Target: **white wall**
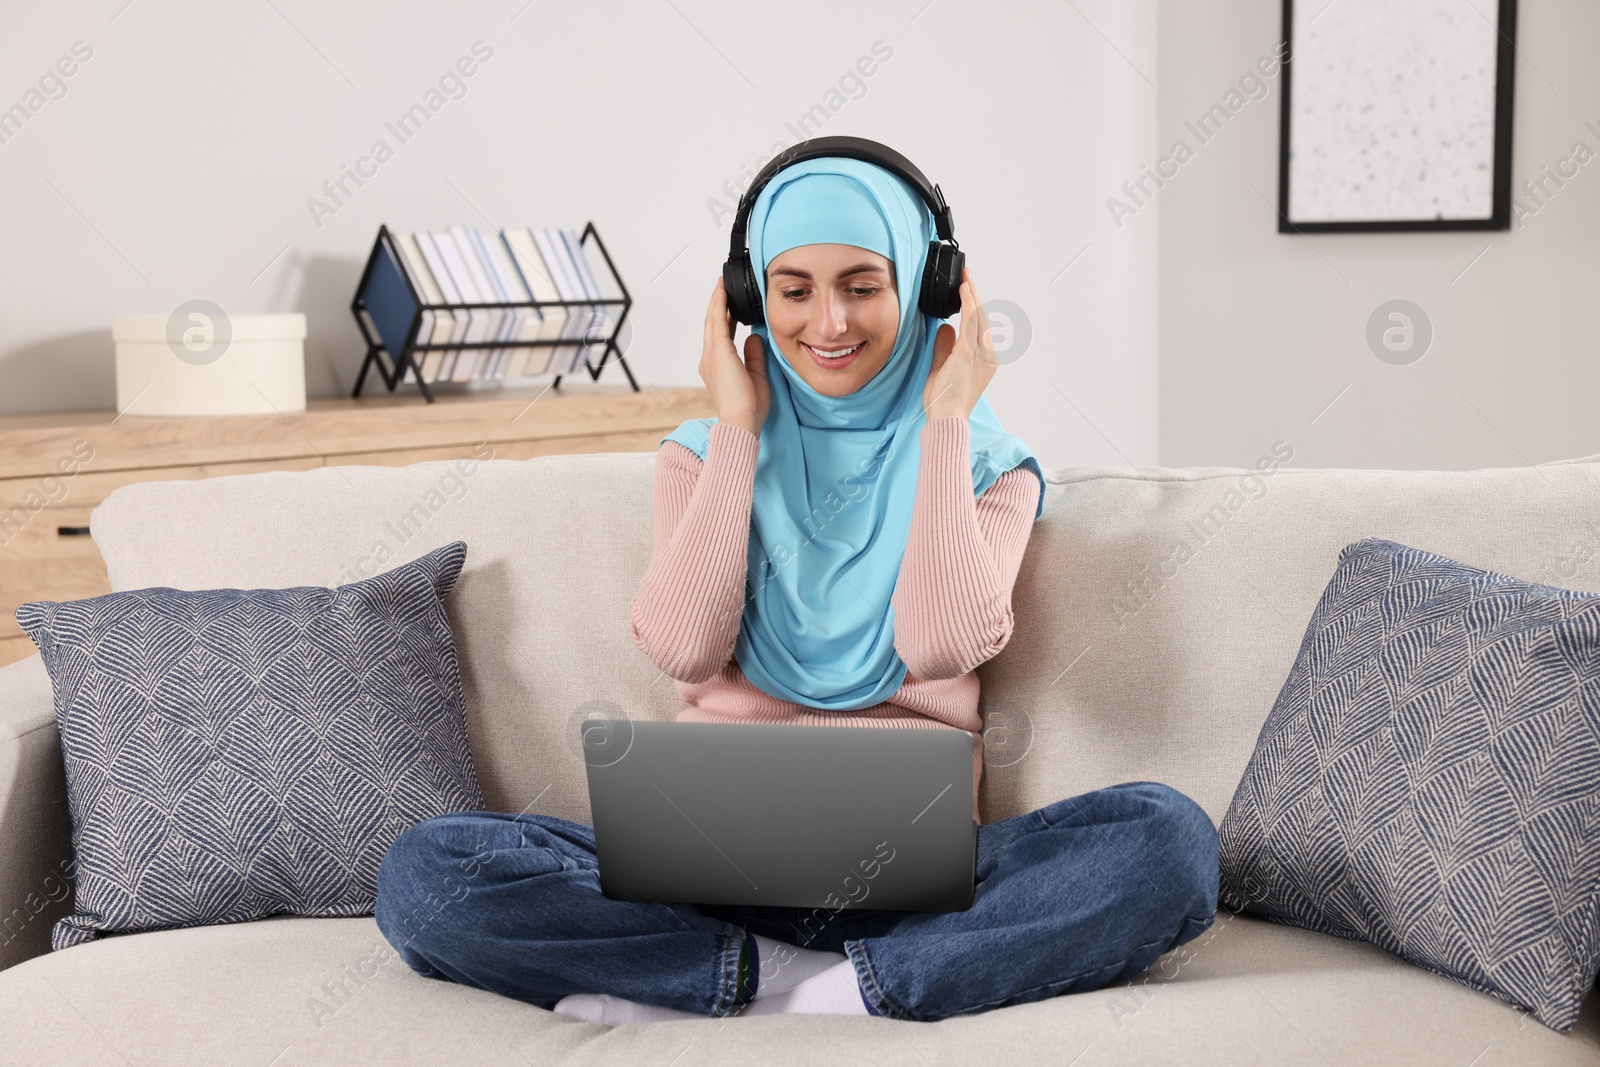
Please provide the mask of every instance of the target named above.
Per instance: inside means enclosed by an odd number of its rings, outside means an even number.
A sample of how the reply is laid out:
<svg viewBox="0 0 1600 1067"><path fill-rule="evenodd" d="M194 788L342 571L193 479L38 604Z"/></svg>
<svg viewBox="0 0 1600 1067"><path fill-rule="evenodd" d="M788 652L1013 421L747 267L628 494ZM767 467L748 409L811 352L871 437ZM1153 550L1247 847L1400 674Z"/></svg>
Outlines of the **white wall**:
<svg viewBox="0 0 1600 1067"><path fill-rule="evenodd" d="M1026 438L1046 465L1156 461L1157 211L1149 209L1119 231L1108 226L1104 200L1156 147L1156 0L983 5L952 0L776 5L684 0L579 5L517 0L469 5L148 0L42 5L9 0L0 19L0 108L15 103L78 40L94 53L0 150L0 412L111 408L115 399L109 323L119 313L166 313L191 298L211 299L232 314L300 309L308 315L307 376L313 396L348 392L362 352L347 306L377 227L576 225L595 219L636 298L629 360L642 384L696 385L702 319L727 244L727 216L716 220L706 203L791 133L785 125L819 102L879 39L892 51L854 99L842 94L821 132L863 135L894 145L943 186L983 298L1016 303L1032 320L1032 347L997 376L988 395L1006 426ZM481 39L493 54L412 140L400 145L384 128ZM306 203L383 137L395 153L319 227Z"/></svg>
<svg viewBox="0 0 1600 1067"><path fill-rule="evenodd" d="M1600 36L1600 8L1588 0L1522 0L1518 27L1513 150L1513 194L1535 211L1507 230L1422 233L1278 234L1276 220L1280 75L1266 98L1247 104L1203 147L1182 126L1217 101L1259 57L1270 53L1281 32L1280 0L1164 0L1161 6L1159 142L1166 147L1182 136L1197 153L1155 196L1161 210L1161 461L1167 465L1249 464L1280 438L1293 445L1295 466L1462 469L1518 465L1600 453L1600 345L1595 338L1600 319L1600 161L1590 161L1541 205L1520 189L1583 142L1600 153L1600 139L1585 123L1600 127L1600 74L1592 55ZM1365 322L1378 305L1398 297L1420 305L1434 324L1433 346L1419 362L1401 367L1382 362L1366 347Z"/></svg>

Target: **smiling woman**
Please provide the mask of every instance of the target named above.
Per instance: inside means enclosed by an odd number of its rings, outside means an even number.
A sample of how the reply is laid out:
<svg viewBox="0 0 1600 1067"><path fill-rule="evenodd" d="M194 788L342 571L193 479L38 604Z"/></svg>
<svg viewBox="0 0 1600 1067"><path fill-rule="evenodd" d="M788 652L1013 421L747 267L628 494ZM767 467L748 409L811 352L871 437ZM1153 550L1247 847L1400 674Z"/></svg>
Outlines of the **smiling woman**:
<svg viewBox="0 0 1600 1067"><path fill-rule="evenodd" d="M717 638L704 654L714 655L726 636L744 682L784 705L824 712L859 712L898 700L910 674L925 679L960 676L999 651L1009 630L1009 595L997 588L999 571L963 565L962 559L998 557L993 547L977 547L976 502L1004 477L1020 478L1027 489L1015 503L1022 535L1042 504L1042 476L1027 444L1003 428L981 393L997 368L970 273L956 277L962 330L941 324L925 295L929 261L943 258L930 207L908 180L868 160L826 155L785 165L756 192L748 212L748 254L734 272L740 315L756 321L741 364L734 348L726 264L707 311L701 368L719 417L687 421L667 437L709 463L713 429L736 426L759 440L747 529L729 528L728 538L748 540L751 566L820 514L827 517L826 534L798 542L793 554L743 597L715 610L729 613L742 600L742 618L709 619ZM954 594L952 604L930 607L915 603L921 525L959 525L952 558L932 564L945 578L930 582L935 601ZM877 459L883 471L856 500L840 500L832 493L839 475ZM971 730L971 716L941 724ZM954 588L975 577L985 588Z"/></svg>
<svg viewBox="0 0 1600 1067"><path fill-rule="evenodd" d="M815 391L828 396L847 396L875 377L893 354L900 311L891 259L882 255L846 244L824 243L791 248L774 259L767 270L769 297L767 319L773 343L781 350L791 366Z"/></svg>
<svg viewBox="0 0 1600 1067"><path fill-rule="evenodd" d="M1005 648L1016 626L1010 599L1033 523L1043 513L1043 475L1027 444L1005 430L982 394L998 365L971 273L956 268L947 210L936 234L933 188L881 145L861 156L861 139L827 138L808 155L773 169L751 192L750 227L714 285L704 323L700 369L719 416L687 420L661 441L653 477L652 556L627 613L633 641L675 684L685 704L676 721L964 731L972 736L971 814L977 824L984 749L976 668ZM411 968L489 988L594 1023L813 1012L931 1020L1096 988L1130 977L1212 924L1219 884L1217 832L1203 808L1171 787L1143 781L1119 783L976 828L975 896L966 911L916 912L842 906L818 924L800 908L616 901L601 893L592 827L546 814L471 813L419 823L395 842L381 875L377 921ZM456 856L497 856L488 884L451 909L447 928L404 937L404 920ZM729 294L751 332L739 357ZM940 323L959 278L960 328Z"/></svg>

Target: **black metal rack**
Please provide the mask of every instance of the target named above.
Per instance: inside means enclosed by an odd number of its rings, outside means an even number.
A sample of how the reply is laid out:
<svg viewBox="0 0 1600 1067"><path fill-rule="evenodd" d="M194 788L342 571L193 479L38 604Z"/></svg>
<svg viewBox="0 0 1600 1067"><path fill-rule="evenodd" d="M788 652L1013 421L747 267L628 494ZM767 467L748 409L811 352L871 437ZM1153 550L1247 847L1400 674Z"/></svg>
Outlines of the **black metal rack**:
<svg viewBox="0 0 1600 1067"><path fill-rule="evenodd" d="M418 351L582 346L585 366L594 381L615 356L635 393L641 390L616 342L633 301L592 221L587 222L579 244L587 244L592 236L622 297L614 298L482 303L425 303L413 284L387 225L381 225L350 307L368 348L351 395L359 398L368 370L374 368L389 391L394 392L409 368L424 398L431 403L435 398L415 356ZM609 336L590 338L587 329L581 338L555 338L522 341L500 340L469 342L417 343L423 311L460 311L551 307L588 308L601 305L620 305L622 309ZM381 339L369 327L365 309L365 294L380 256L387 253L404 282L414 308L399 355L388 353ZM604 342L605 347L598 365L590 363L589 348ZM553 385L558 388L563 375L555 375ZM390 355L387 368L379 353Z"/></svg>

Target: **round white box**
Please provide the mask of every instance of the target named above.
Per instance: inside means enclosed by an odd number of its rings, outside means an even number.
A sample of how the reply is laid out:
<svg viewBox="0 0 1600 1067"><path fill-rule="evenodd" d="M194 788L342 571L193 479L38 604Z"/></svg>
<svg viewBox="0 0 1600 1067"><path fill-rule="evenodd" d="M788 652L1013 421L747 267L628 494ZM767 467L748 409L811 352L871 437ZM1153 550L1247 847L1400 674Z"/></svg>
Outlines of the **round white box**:
<svg viewBox="0 0 1600 1067"><path fill-rule="evenodd" d="M227 316L212 304L186 311L187 305L171 315L124 315L113 319L118 411L133 416L233 415L304 411L306 404L303 341L307 329L303 312Z"/></svg>

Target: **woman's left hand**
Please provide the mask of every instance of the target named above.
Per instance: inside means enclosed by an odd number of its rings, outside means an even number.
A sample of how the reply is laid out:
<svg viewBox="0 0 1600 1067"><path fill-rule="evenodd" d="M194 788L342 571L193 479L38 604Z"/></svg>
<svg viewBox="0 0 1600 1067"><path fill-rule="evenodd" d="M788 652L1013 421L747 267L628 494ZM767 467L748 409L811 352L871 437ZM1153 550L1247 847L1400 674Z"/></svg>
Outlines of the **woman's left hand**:
<svg viewBox="0 0 1600 1067"><path fill-rule="evenodd" d="M929 420L952 415L968 417L995 373L998 363L987 321L973 283L970 269L964 268L961 289L961 312L959 332L948 323L942 324L936 335L931 366L923 397L923 405Z"/></svg>

